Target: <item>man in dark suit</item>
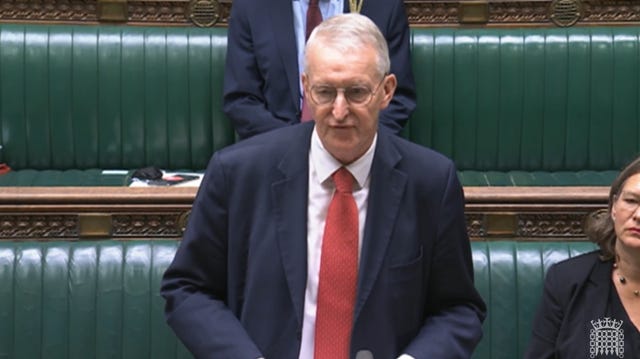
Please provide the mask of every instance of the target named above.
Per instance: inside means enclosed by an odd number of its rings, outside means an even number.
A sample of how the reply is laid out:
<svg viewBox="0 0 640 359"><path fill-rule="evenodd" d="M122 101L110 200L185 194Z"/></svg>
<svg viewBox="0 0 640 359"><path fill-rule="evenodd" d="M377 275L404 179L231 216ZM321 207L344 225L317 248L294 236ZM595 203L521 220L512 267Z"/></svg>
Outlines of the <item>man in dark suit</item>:
<svg viewBox="0 0 640 359"><path fill-rule="evenodd" d="M229 21L228 39L224 87L224 112L230 118L235 129L241 139L278 128L300 123L302 112L302 95L300 79L303 60L305 13L309 0L271 0L267 1L245 0L234 0ZM416 106L415 87L410 56L410 33L403 0L363 0L360 12L373 20L381 30L388 42L391 56L391 71L396 77L398 86L391 104L380 115L380 123L395 133L399 133ZM349 0L320 0L323 17L351 11Z"/></svg>
<svg viewBox="0 0 640 359"><path fill-rule="evenodd" d="M185 235L173 261L163 277L161 293L166 299L166 319L183 343L198 358L336 359L347 358L469 358L480 338L486 307L474 287L470 246L465 226L463 193L452 162L440 154L378 129L378 115L392 100L397 78L389 72L389 58L385 39L372 21L359 14L345 14L323 21L308 40L303 82L315 121L271 131L220 150L213 155L195 201ZM336 218L334 202L339 197L350 203L346 212ZM339 188L339 172L348 178L347 190ZM337 227L344 231L334 236Z"/></svg>

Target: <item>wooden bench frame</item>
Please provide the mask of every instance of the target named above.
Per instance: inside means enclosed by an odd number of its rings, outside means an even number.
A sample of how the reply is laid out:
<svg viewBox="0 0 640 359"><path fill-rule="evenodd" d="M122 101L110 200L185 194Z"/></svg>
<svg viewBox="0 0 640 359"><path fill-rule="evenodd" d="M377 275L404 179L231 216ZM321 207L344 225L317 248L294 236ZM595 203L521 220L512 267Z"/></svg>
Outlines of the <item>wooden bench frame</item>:
<svg viewBox="0 0 640 359"><path fill-rule="evenodd" d="M149 238L181 238L197 189L193 187L158 188L104 187L5 187L0 190L0 240L68 240L104 238L132 239ZM609 187L465 187L467 228L472 240L489 240L515 237L519 240L583 240L582 220L587 213L607 207Z"/></svg>
<svg viewBox="0 0 640 359"><path fill-rule="evenodd" d="M404 0L410 25L415 26L530 26L562 27L576 25L629 24L639 24L640 18L634 8L635 0L494 0ZM12 2L0 8L0 21L32 21L56 23L101 23L110 22L130 24L173 26L227 26L233 0L204 0L200 1L184 0L167 1L147 0L98 0L94 2L71 0L73 6L69 7L69 0L53 0L45 2L29 2L25 5L23 1Z"/></svg>

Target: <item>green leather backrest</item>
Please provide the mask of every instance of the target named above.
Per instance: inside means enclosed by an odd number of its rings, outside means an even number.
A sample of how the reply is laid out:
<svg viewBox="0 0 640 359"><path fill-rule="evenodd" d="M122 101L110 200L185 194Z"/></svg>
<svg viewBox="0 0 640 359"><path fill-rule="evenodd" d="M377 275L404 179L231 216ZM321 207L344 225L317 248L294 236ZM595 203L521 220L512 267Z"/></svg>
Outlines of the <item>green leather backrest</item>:
<svg viewBox="0 0 640 359"><path fill-rule="evenodd" d="M207 29L169 27L32 25L0 24L0 145L0 162L6 161L15 169L48 169L137 168L153 165L163 168L180 169L204 169L213 151L235 141L235 136L231 126L221 111L224 62L226 51L226 28Z"/></svg>
<svg viewBox="0 0 640 359"><path fill-rule="evenodd" d="M493 242L472 242L473 263L476 287L485 301L489 313L483 325L484 336L474 354L472 359L509 359L522 358L530 337L533 318L542 294L544 279L547 270L553 263L596 249L592 242L547 242L495 241Z"/></svg>
<svg viewBox="0 0 640 359"><path fill-rule="evenodd" d="M640 148L640 27L603 27L476 29L412 29L412 57L417 87L418 107L408 124L407 135L411 140L436 149L454 159L460 170L497 171L538 171L619 170L638 154Z"/></svg>
<svg viewBox="0 0 640 359"><path fill-rule="evenodd" d="M117 241L83 242L0 242L0 301L0 358L23 359L77 359L96 358L158 359L191 358L164 321L163 313L164 301L158 294L161 275L172 259L177 245L175 241L157 241L153 242Z"/></svg>
<svg viewBox="0 0 640 359"><path fill-rule="evenodd" d="M6 161L15 169L41 169L138 168L151 165L169 169L204 169L212 152L235 141L234 131L221 109L226 35L226 28L137 27L133 26L37 25L0 24L0 146L0 161ZM450 29L412 28L412 56L417 87L418 107L405 132L406 137L452 157L461 171L524 171L559 172L559 182L580 182L571 172L565 181L561 171L617 171L640 151L640 27L623 27L576 27L568 28Z"/></svg>
<svg viewBox="0 0 640 359"><path fill-rule="evenodd" d="M178 243L174 241L105 241L89 242L0 242L0 308L0 358L25 359L80 359L91 358L156 359L191 358L165 323L163 315L164 302L158 293L162 274L173 258ZM475 359L511 359L521 357L529 337L532 318L542 292L542 284L546 270L551 264L594 248L590 242L528 242L500 241L496 242L472 242L472 249L476 286L488 305L488 316L484 324L484 337L474 355Z"/></svg>

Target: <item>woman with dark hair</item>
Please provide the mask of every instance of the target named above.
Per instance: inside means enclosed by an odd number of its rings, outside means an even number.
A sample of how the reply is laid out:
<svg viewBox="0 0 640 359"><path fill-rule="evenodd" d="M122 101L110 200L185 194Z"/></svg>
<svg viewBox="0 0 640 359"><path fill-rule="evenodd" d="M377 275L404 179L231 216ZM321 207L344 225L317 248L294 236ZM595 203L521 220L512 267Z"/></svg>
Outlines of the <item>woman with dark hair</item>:
<svg viewBox="0 0 640 359"><path fill-rule="evenodd" d="M610 187L608 208L594 212L586 218L584 230L588 238L599 246L598 250L557 263L550 268L546 276L543 296L534 321L531 341L525 355L526 359L559 358L640 358L640 161L640 157L622 170Z"/></svg>

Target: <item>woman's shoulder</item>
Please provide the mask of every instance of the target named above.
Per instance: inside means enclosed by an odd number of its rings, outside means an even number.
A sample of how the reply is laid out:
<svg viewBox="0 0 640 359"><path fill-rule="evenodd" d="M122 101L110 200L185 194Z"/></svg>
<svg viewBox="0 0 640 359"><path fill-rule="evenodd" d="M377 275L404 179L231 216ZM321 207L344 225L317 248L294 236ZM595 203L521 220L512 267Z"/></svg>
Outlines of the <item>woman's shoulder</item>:
<svg viewBox="0 0 640 359"><path fill-rule="evenodd" d="M594 267L599 264L604 263L600 258L600 250L595 250L590 252L585 253L563 260L552 265L549 269L547 275L548 278L553 278L558 283L582 282L588 277Z"/></svg>
<svg viewBox="0 0 640 359"><path fill-rule="evenodd" d="M561 268L568 267L573 267L583 265L592 265L600 260L600 250L596 249L596 250L591 251L576 255L558 262L551 267L557 267Z"/></svg>
<svg viewBox="0 0 640 359"><path fill-rule="evenodd" d="M601 263L603 263L600 259L600 252L596 250L563 260L552 265L548 270L545 277L544 285L546 295L553 297L555 302L562 303L562 306L567 305L571 300L588 281L595 267Z"/></svg>

